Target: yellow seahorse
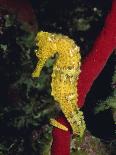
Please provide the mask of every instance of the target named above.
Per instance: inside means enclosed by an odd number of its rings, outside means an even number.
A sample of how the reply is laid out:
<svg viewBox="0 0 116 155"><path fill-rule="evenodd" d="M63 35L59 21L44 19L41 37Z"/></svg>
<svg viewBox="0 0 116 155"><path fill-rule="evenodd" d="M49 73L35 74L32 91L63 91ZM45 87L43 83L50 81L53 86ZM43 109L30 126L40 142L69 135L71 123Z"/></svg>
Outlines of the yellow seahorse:
<svg viewBox="0 0 116 155"><path fill-rule="evenodd" d="M68 37L60 34L51 33L40 31L37 35L36 40L36 44L39 48L36 52L36 56L37 56L39 60L35 69L33 73L32 74L33 77L38 77L47 59L53 56L54 56L54 54L58 53L58 57L53 67L52 80L51 84L52 90L51 94L58 103L61 109L71 126L74 134L78 134L78 135L82 136L85 129L85 124L83 116L83 114L79 109L77 106L78 91L77 90L77 81L80 71L81 59L80 52L80 48L76 45L74 41ZM57 127L66 131L68 130L65 126L61 124L54 119L51 119L51 124Z"/></svg>

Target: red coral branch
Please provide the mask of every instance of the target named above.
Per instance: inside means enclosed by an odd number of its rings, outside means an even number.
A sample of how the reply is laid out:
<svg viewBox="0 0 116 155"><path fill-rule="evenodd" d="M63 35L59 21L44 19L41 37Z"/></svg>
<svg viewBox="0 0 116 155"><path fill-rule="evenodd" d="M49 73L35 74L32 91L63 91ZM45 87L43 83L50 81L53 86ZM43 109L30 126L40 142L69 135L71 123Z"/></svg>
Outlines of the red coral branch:
<svg viewBox="0 0 116 155"><path fill-rule="evenodd" d="M64 116L63 117L61 116L56 120L68 127L69 131L67 132L62 130L55 127L53 129L52 133L53 141L51 149L51 155L69 155L70 153L70 147L71 133L70 129L71 129L69 124Z"/></svg>
<svg viewBox="0 0 116 155"><path fill-rule="evenodd" d="M94 44L92 49L91 49L90 53L85 59L82 65L81 69L82 71L79 78L78 83L78 89L79 95L78 106L81 107L84 105L85 100L86 96L90 89L94 81L98 76L104 67L109 57L112 53L114 49L115 47L116 49L116 0L113 0L112 7L112 8L107 17L105 23L104 27ZM70 126L66 124L66 119L63 115L62 117L58 118L58 121L62 123L68 127L69 129L68 133L57 128L54 128L53 131L53 142L51 152L52 155L69 155L70 153L70 138L71 134L70 130Z"/></svg>
<svg viewBox="0 0 116 155"><path fill-rule="evenodd" d="M81 107L84 105L85 100L86 96L90 89L94 81L99 75L100 73L103 69L109 57L112 53L113 51L116 47L116 0L114 0L113 3L111 11L108 15L106 19L106 21L104 27L94 44L92 49L89 54L85 59L82 65L81 69L82 71L79 78L78 83L78 91L79 93L78 106Z"/></svg>

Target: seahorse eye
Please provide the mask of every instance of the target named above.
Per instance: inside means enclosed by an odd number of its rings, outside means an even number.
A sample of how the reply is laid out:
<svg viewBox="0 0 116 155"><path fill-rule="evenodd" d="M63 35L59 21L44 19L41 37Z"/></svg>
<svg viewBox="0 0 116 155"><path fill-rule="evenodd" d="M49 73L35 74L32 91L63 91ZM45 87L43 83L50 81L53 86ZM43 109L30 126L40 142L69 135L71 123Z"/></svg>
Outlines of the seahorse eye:
<svg viewBox="0 0 116 155"><path fill-rule="evenodd" d="M34 48L35 53L39 50L39 46L36 45Z"/></svg>

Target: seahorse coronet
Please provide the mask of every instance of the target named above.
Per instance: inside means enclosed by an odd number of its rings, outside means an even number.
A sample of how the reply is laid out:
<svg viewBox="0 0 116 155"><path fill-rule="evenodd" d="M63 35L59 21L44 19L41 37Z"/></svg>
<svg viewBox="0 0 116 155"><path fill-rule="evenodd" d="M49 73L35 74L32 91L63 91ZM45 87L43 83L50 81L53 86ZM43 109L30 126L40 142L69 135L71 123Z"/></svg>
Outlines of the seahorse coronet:
<svg viewBox="0 0 116 155"><path fill-rule="evenodd" d="M78 85L77 79L79 78L81 62L80 48L77 46L73 39L71 39L67 36L60 34L58 34L40 31L37 35L35 41L36 39L36 45L40 48L36 51L36 55L39 59L39 61L37 64L35 71L34 71L32 76L35 77L39 75L40 75L41 70L45 63L47 59L54 55L54 54L58 53L58 57L53 67L52 79L51 86L52 90L51 94L58 103L61 109L71 126L73 131L73 133L77 134L81 136L83 135L85 128L85 124L83 114L77 106L78 96L77 84ZM61 129L66 131L67 129L63 125L56 121L51 120L51 124Z"/></svg>

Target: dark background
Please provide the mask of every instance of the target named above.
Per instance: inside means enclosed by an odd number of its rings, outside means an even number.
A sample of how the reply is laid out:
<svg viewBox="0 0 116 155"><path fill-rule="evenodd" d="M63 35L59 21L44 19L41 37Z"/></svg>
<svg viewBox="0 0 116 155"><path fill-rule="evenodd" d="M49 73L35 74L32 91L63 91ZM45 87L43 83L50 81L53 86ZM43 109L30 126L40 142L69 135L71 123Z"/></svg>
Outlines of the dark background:
<svg viewBox="0 0 116 155"><path fill-rule="evenodd" d="M35 0L25 1L21 0L19 6L19 1L15 1L13 0L11 5L5 2L7 1L0 1L0 91L1 95L0 100L0 149L2 155L31 155L42 154L42 151L46 149L51 140L51 128L48 122L49 118L57 116L59 112L55 107L54 100L50 95L51 89L50 85L53 62L54 60L50 59L46 64L39 79L32 79L31 74L35 66L37 61L34 54L35 45L34 40L37 32L41 30L46 31L65 34L74 39L81 49L81 54L83 59L89 52L96 38L99 34L103 27L106 16L111 7L112 0L95 0L97 1L89 0L38 0L40 1ZM94 110L99 101L104 101L107 97L111 95L112 89L112 80L115 64L116 55L114 53L108 61L104 69L93 85L88 95L87 96L85 105L82 109L84 113L86 122L87 128L92 135L98 138L106 145L105 147L109 149L109 146L113 146L110 149L114 148L114 141L115 137L114 134L115 130L113 117L111 108L97 114L96 115ZM97 154L97 148L95 151L96 155L104 155L103 152ZM95 141L95 146L98 145L97 138Z"/></svg>

